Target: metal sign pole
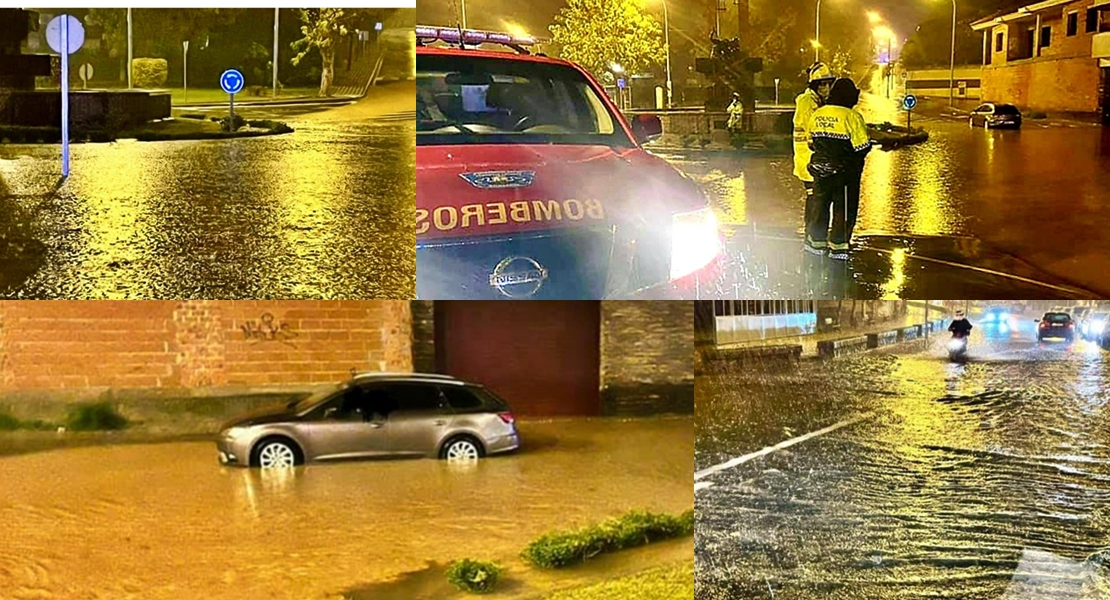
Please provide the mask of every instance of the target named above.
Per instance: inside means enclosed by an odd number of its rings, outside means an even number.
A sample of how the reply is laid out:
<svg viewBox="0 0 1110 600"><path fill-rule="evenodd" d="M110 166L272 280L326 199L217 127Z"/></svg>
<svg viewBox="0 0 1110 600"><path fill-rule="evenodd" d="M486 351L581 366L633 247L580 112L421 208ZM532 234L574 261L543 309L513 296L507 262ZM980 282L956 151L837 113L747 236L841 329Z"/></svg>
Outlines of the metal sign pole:
<svg viewBox="0 0 1110 600"><path fill-rule="evenodd" d="M61 128L62 142L62 172L63 178L68 177L69 173L69 66L69 16L64 14L61 30Z"/></svg>
<svg viewBox="0 0 1110 600"><path fill-rule="evenodd" d="M279 14L280 8L274 8L274 40L272 62L273 67L272 80L272 97L276 99L277 95L278 79L278 65L279 35Z"/></svg>
<svg viewBox="0 0 1110 600"><path fill-rule="evenodd" d="M235 128L234 95L232 92L229 96L229 112L230 116L229 127L229 131L234 132Z"/></svg>
<svg viewBox="0 0 1110 600"><path fill-rule="evenodd" d="M189 44L188 39L183 42L183 88L184 102L187 103L187 60Z"/></svg>

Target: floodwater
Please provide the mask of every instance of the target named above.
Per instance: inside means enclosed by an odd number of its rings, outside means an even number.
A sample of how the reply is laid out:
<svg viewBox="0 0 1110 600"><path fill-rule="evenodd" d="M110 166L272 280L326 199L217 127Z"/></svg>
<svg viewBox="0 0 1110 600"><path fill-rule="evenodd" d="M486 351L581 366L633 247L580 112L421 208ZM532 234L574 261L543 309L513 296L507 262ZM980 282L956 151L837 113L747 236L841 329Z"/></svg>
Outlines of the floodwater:
<svg viewBox="0 0 1110 600"><path fill-rule="evenodd" d="M1110 262L1104 250L1110 229L1110 214L1104 208L1110 186L1110 129L1027 120L1023 131L969 129L966 120L914 116L913 125L925 127L931 135L929 142L892 151L872 150L864 173L857 241L866 246L897 240L897 246L926 256L1010 272L1021 267L1003 263L993 255L1008 255L1047 276L1105 295L1110 293L1105 274ZM661 156L702 183L715 202L726 231L737 235L732 250L739 255L749 254L750 233L800 239L804 200L801 184L792 176L793 158L746 156L737 152L661 151ZM870 122L905 122L884 99L866 95L861 110ZM872 278L875 266L865 263L856 277ZM931 297L937 297L944 284L934 283Z"/></svg>
<svg viewBox="0 0 1110 600"><path fill-rule="evenodd" d="M352 106L335 109L340 118L325 113L289 115L292 134L251 139L143 143L125 140L107 144L73 144L69 179L60 183L60 145L0 145L0 297L39 299L294 298L412 298L415 292L415 236L412 225L415 185L413 98L411 81L388 85ZM244 109L247 118L283 118L268 111L255 115ZM408 98L399 107L394 95Z"/></svg>
<svg viewBox="0 0 1110 600"><path fill-rule="evenodd" d="M950 363L939 339L930 348L906 348L790 367L757 366L713 374L699 389L696 462L698 470L835 424L849 422L841 428L700 479L696 502L696 599L738 598L887 600L917 598L1067 600L1110 598L1110 428L1105 417L1110 396L1110 354L1089 343L1037 344L1030 326L1015 331L980 329L973 335L967 364Z"/></svg>
<svg viewBox="0 0 1110 600"><path fill-rule="evenodd" d="M693 428L689 419L522 422L523 452L462 465L433 460L372 461L314 465L281 473L219 467L212 442L89 447L0 458L0 522L5 523L5 547L0 556L0 596L19 598L207 599L284 598L303 600L330 598L464 557L492 559L512 563L526 544L544 532L592 523L634 509L677 513L691 508L690 471L692 467Z"/></svg>

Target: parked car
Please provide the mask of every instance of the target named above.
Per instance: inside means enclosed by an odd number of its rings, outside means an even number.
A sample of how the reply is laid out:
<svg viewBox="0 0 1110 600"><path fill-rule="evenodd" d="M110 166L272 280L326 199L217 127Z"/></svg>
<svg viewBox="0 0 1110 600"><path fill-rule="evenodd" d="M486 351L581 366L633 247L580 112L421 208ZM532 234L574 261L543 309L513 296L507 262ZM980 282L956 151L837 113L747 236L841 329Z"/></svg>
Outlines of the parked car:
<svg viewBox="0 0 1110 600"><path fill-rule="evenodd" d="M1075 323L1071 316L1065 312L1046 312L1041 319L1037 320L1039 324L1037 336L1038 342L1042 342L1049 339L1061 339L1065 340L1069 343L1073 342L1075 337Z"/></svg>
<svg viewBox="0 0 1110 600"><path fill-rule="evenodd" d="M1020 128L1022 124L1022 116L1018 108L1011 104L993 103L984 103L971 112L969 119L970 127L982 126L986 129L1003 127L1014 128Z"/></svg>
<svg viewBox="0 0 1110 600"><path fill-rule="evenodd" d="M393 456L438 457L442 459L473 459L518 449L520 442L514 417L507 403L486 388L443 375L374 373L357 375L347 382L328 388L285 406L248 414L233 420L222 427L216 444L221 464L268 468L292 466L314 461Z"/></svg>

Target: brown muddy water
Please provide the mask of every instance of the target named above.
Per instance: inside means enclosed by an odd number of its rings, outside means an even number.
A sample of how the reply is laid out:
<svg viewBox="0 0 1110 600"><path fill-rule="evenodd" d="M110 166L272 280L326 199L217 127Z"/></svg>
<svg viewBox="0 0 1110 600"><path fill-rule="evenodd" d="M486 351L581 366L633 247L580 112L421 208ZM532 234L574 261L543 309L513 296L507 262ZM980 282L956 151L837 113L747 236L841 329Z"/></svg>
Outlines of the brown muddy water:
<svg viewBox="0 0 1110 600"><path fill-rule="evenodd" d="M0 598L132 599L338 598L348 590L367 589L463 557L496 559L510 564L529 541L547 531L587 524L633 509L678 512L692 508L693 428L691 419L560 421L521 424L523 451L460 466L434 460L380 461L314 465L279 474L218 466L214 444L198 442L80 447L0 458L0 520L4 530L0 553Z"/></svg>

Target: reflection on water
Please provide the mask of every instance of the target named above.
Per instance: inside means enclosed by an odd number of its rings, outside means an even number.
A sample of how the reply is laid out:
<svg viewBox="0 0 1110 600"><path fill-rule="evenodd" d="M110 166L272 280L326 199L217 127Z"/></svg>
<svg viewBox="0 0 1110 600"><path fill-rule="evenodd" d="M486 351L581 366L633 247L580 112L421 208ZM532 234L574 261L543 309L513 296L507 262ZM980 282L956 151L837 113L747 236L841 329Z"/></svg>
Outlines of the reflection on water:
<svg viewBox="0 0 1110 600"><path fill-rule="evenodd" d="M4 523L5 551L0 553L0 594L17 597L185 599L262 598L312 600L423 568L428 561L446 563L468 555L512 561L527 543L544 532L595 522L632 509L679 513L690 508L693 434L689 419L521 422L523 452L456 464L432 459L347 462L270 470L220 468L211 442L80 448L0 458L0 522Z"/></svg>
<svg viewBox="0 0 1110 600"><path fill-rule="evenodd" d="M949 362L940 347L916 354L862 356L788 368L724 372L700 388L716 398L699 404L699 466L719 462L712 451L733 446L724 456L750 451L753 444L771 444L859 414L875 415L867 420L713 477L712 486L698 492L699 598L733 597L770 598L768 582L777 597L887 600L917 598L1094 600L1110 597L1105 557L1110 555L1110 432L1100 409L1110 396L1109 353L1086 351L1086 344L1077 344L1074 352L1035 344L1032 331L1023 331L1021 338L989 341L973 333L969 362L959 365ZM739 403L753 416L702 424L701 409Z"/></svg>

